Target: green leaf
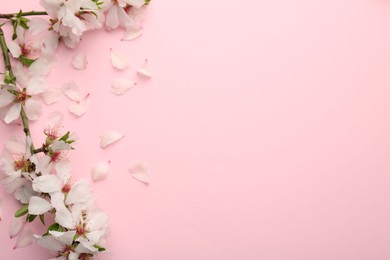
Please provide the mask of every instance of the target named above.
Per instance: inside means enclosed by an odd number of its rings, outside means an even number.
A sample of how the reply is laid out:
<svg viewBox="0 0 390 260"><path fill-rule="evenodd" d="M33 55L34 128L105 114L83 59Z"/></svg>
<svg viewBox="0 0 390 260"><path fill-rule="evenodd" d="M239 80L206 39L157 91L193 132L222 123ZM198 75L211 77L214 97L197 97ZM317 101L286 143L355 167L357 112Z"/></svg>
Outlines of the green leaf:
<svg viewBox="0 0 390 260"><path fill-rule="evenodd" d="M58 140L66 142L68 140L70 133L69 131Z"/></svg>
<svg viewBox="0 0 390 260"><path fill-rule="evenodd" d="M19 58L22 64L29 67L30 66L32 66L30 65L36 61L34 59L30 59L24 56L24 55L20 55L22 56L19 56Z"/></svg>
<svg viewBox="0 0 390 260"><path fill-rule="evenodd" d="M24 205L19 209L16 211L15 216L16 217L20 217L28 213L28 204L27 204L25 205Z"/></svg>
<svg viewBox="0 0 390 260"><path fill-rule="evenodd" d="M59 224L57 223L52 224L50 227L49 225L47 232L42 236L46 236L49 235L49 231L53 231L64 232L64 228Z"/></svg>
<svg viewBox="0 0 390 260"><path fill-rule="evenodd" d="M96 244L93 246L97 249L98 249L99 252L102 252L106 250L106 249Z"/></svg>
<svg viewBox="0 0 390 260"><path fill-rule="evenodd" d="M45 215L43 214L41 215L39 215L40 220L44 226L45 224Z"/></svg>
<svg viewBox="0 0 390 260"><path fill-rule="evenodd" d="M30 223L34 221L37 216L38 215L32 215L28 214L26 220L26 221L30 222Z"/></svg>
<svg viewBox="0 0 390 260"><path fill-rule="evenodd" d="M145 5L150 5L148 4L152 1L150 0L145 0Z"/></svg>

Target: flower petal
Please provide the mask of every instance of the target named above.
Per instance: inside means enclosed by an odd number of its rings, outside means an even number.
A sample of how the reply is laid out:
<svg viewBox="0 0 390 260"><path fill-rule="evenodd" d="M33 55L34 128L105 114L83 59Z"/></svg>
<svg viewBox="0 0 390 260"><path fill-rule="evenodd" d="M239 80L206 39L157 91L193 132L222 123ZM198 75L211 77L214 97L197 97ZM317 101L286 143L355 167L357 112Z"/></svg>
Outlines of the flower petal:
<svg viewBox="0 0 390 260"><path fill-rule="evenodd" d="M110 161L103 161L105 162L100 162L94 165L91 171L91 175L92 179L94 182L101 181L107 178L107 177L109 173L109 165Z"/></svg>
<svg viewBox="0 0 390 260"><path fill-rule="evenodd" d="M68 109L70 113L74 114L74 115L79 117L83 115L87 112L87 104L86 100L87 100L86 98L80 101L72 102Z"/></svg>
<svg viewBox="0 0 390 260"><path fill-rule="evenodd" d="M69 192L66 197L65 202L66 205L76 205L81 208L89 207L94 201L91 190L91 186L87 180L80 180L73 184ZM74 212L74 207L73 210Z"/></svg>
<svg viewBox="0 0 390 260"><path fill-rule="evenodd" d="M43 100L46 105L50 105L55 103L61 100L63 94L61 90L57 88L49 88L44 92L43 91L42 96Z"/></svg>
<svg viewBox="0 0 390 260"><path fill-rule="evenodd" d="M61 141L56 140L56 142L55 140L51 146L52 151L55 152L66 150L71 150L72 148L70 144L66 143L65 142L61 140Z"/></svg>
<svg viewBox="0 0 390 260"><path fill-rule="evenodd" d="M61 126L63 121L64 117L63 113L62 113L58 111L55 111L51 113L47 116L47 119L46 124L48 128L56 128Z"/></svg>
<svg viewBox="0 0 390 260"><path fill-rule="evenodd" d="M44 248L50 251L51 252L55 253L64 251L66 245L65 245L59 241L53 236L47 235L49 236L35 236L36 240L37 243Z"/></svg>
<svg viewBox="0 0 390 260"><path fill-rule="evenodd" d="M10 52L12 55L12 57L17 58L22 54L21 48L19 44L15 41L11 41L9 42L8 43L8 48Z"/></svg>
<svg viewBox="0 0 390 260"><path fill-rule="evenodd" d="M70 99L74 101L80 101L81 97L80 98L80 93L79 88L76 82L72 81L69 81L62 86L62 90L65 95Z"/></svg>
<svg viewBox="0 0 390 260"><path fill-rule="evenodd" d="M0 108L7 106L12 103L15 98L15 96L9 92L8 91L7 89L4 89L0 91Z"/></svg>
<svg viewBox="0 0 390 260"><path fill-rule="evenodd" d="M8 124L15 120L19 118L21 109L21 104L19 103L17 103L12 106L11 107L8 111L5 118L4 117L4 121L7 125Z"/></svg>
<svg viewBox="0 0 390 260"><path fill-rule="evenodd" d="M78 52L73 57L72 61L72 65L75 69L82 70L86 69L88 63L87 58L87 57L84 53Z"/></svg>
<svg viewBox="0 0 390 260"><path fill-rule="evenodd" d="M136 179L146 184L149 184L150 180L147 169L146 168L142 163L138 163L134 165L130 167L129 166L129 171L135 179Z"/></svg>
<svg viewBox="0 0 390 260"><path fill-rule="evenodd" d="M29 214L34 215L41 215L47 212L52 209L51 203L46 200L37 196L32 196L29 203L28 210Z"/></svg>
<svg viewBox="0 0 390 260"><path fill-rule="evenodd" d="M41 104L39 101L32 99L28 99L25 104L25 111L27 118L33 121L38 119L42 112L42 109Z"/></svg>
<svg viewBox="0 0 390 260"><path fill-rule="evenodd" d="M35 191L40 192L47 193L51 193L60 190L62 187L62 182L60 178L56 175L52 174L47 174L49 175L43 175L38 177L33 180L33 182L32 186Z"/></svg>
<svg viewBox="0 0 390 260"><path fill-rule="evenodd" d="M25 221L25 219L20 217L16 218L17 217L14 217L11 222L11 224L9 228L9 235L11 239L15 237L23 228Z"/></svg>
<svg viewBox="0 0 390 260"><path fill-rule="evenodd" d="M110 59L111 59L112 66L119 70L122 70L130 66L129 65L129 64L125 57L120 53L111 49Z"/></svg>
<svg viewBox="0 0 390 260"><path fill-rule="evenodd" d="M20 235L17 239L17 240L14 246L14 249L26 247L32 244L33 240L33 234L32 230L28 228L29 229L24 229Z"/></svg>
<svg viewBox="0 0 390 260"><path fill-rule="evenodd" d="M75 222L71 213L63 204L62 206L58 207L56 207L55 220L58 223L62 226L69 229L74 229L75 225Z"/></svg>
<svg viewBox="0 0 390 260"><path fill-rule="evenodd" d="M26 149L26 145L22 137L20 136L18 136L14 135L16 136L12 136L7 140L5 142L5 146L6 150L12 154L24 154Z"/></svg>
<svg viewBox="0 0 390 260"><path fill-rule="evenodd" d="M69 160L62 160L58 162L57 162L55 166L55 169L58 175L59 176L63 183L67 183L70 179L71 175L72 166Z"/></svg>
<svg viewBox="0 0 390 260"><path fill-rule="evenodd" d="M38 77L34 77L30 79L27 85L27 91L29 95L35 95L43 93L48 87L48 84L46 79L40 76Z"/></svg>
<svg viewBox="0 0 390 260"><path fill-rule="evenodd" d="M143 28L136 28L128 27L122 38L122 41L131 41L141 36L143 32L142 29Z"/></svg>
<svg viewBox="0 0 390 260"><path fill-rule="evenodd" d="M147 60L145 60L145 62L143 66L137 71L138 75L140 75L144 77L145 78L151 78L152 76L152 75L149 69L147 64Z"/></svg>
<svg viewBox="0 0 390 260"><path fill-rule="evenodd" d="M111 91L113 94L120 95L124 94L124 93L132 88L136 85L136 83L130 80L124 79L116 79L118 80L114 80L111 85Z"/></svg>
<svg viewBox="0 0 390 260"><path fill-rule="evenodd" d="M103 149L104 148L113 143L116 142L124 137L125 136L120 133L115 131L105 131L100 137L100 145Z"/></svg>
<svg viewBox="0 0 390 260"><path fill-rule="evenodd" d="M59 232L57 231L49 231L49 233L59 241L64 244L67 245L72 245L74 238L75 234L76 236L76 231Z"/></svg>

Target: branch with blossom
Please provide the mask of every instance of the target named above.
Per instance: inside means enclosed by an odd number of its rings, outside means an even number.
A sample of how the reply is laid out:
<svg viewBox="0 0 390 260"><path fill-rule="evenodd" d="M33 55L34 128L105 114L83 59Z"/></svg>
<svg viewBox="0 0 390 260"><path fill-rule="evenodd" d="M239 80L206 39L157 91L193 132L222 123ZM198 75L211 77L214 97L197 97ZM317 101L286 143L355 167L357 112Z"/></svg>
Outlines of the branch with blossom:
<svg viewBox="0 0 390 260"><path fill-rule="evenodd" d="M72 166L67 154L75 148L77 136L69 131L63 132L60 112L51 114L44 130L45 140L41 147L35 147L28 122L39 119L42 111L42 102L49 104L54 103L57 98L56 92L50 88L46 78L50 70L59 42L63 42L69 48L74 48L80 41L84 33L89 30L104 28L108 30L123 28L125 32L122 40L133 40L142 33L141 23L144 11L149 2L148 0L40 0L43 11L35 11L0 14L0 19L5 20L0 26L0 42L4 63L3 82L0 86L0 114L3 121L7 124L20 120L23 127L24 137L15 136L5 141L5 149L0 158L3 187L22 204L15 214L10 230L10 237L18 236L16 247L26 246L34 240L40 245L54 254L54 259L96 259L99 253L105 251L105 242L109 229L108 215L96 206L89 182L85 180L73 180L71 176ZM74 83L70 82L63 89L64 94L76 102L70 111L76 115L81 115L85 109L83 99ZM38 218L48 228L44 234L32 234L31 230L24 230L24 222L33 222ZM122 94L133 86L131 81L116 81L112 86L114 94ZM104 147L124 137L115 132L108 132L101 138L101 146ZM95 166L92 177L97 180L104 178L107 171L107 164L102 163ZM118 68L127 64L112 50L111 57L113 65ZM135 178L145 182L149 181L141 173L143 168L133 168ZM7 41L2 28L8 24L12 27L12 39ZM83 57L78 57L73 64L77 69L83 67ZM45 220L48 214L53 215L54 220L49 225ZM151 76L143 69L138 72L145 76Z"/></svg>

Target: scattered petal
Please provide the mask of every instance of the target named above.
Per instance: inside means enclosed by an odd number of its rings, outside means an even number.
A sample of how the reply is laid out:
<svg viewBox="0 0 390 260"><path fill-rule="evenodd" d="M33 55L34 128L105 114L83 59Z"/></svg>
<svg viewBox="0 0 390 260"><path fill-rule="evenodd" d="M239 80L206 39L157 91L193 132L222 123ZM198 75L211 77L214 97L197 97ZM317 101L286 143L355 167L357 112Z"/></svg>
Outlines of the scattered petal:
<svg viewBox="0 0 390 260"><path fill-rule="evenodd" d="M91 171L91 175L92 179L94 182L101 181L107 178L107 177L109 173L109 165L110 161L103 161L105 162L100 162L94 165Z"/></svg>
<svg viewBox="0 0 390 260"><path fill-rule="evenodd" d="M110 59L111 59L112 66L118 69L118 70L122 70L130 66L128 62L124 57L124 56L116 51L115 51L111 49Z"/></svg>
<svg viewBox="0 0 390 260"><path fill-rule="evenodd" d="M69 109L69 112L79 117L86 113L87 109L87 99L89 95L89 93L85 98L79 101L76 101L72 103L68 109Z"/></svg>
<svg viewBox="0 0 390 260"><path fill-rule="evenodd" d="M145 60L145 62L143 66L137 71L138 74L146 78L151 78L152 76L152 75L149 69L147 64L147 60Z"/></svg>
<svg viewBox="0 0 390 260"><path fill-rule="evenodd" d="M76 82L72 81L69 81L62 86L62 90L63 92L70 100L75 101L80 101L81 97L80 98L80 93L79 88Z"/></svg>
<svg viewBox="0 0 390 260"><path fill-rule="evenodd" d="M28 210L29 214L34 215L40 215L45 213L52 209L51 203L46 200L37 196L32 196L30 199L28 207Z"/></svg>
<svg viewBox="0 0 390 260"><path fill-rule="evenodd" d="M123 37L122 36L122 41L130 41L135 39L141 36L142 34L142 28L127 28L127 29Z"/></svg>
<svg viewBox="0 0 390 260"><path fill-rule="evenodd" d="M147 169L146 168L142 163L138 163L134 165L130 167L129 166L129 171L135 179L136 179L146 184L149 184L150 180Z"/></svg>
<svg viewBox="0 0 390 260"><path fill-rule="evenodd" d="M104 148L113 143L116 142L124 137L124 135L115 131L105 131L100 137L100 145L103 149Z"/></svg>
<svg viewBox="0 0 390 260"><path fill-rule="evenodd" d="M62 124L64 117L63 113L59 112L60 111L56 111L51 113L47 116L47 120L46 124L48 128L53 128L60 127Z"/></svg>
<svg viewBox="0 0 390 260"><path fill-rule="evenodd" d="M87 58L87 56L83 53L79 52L75 54L72 60L72 65L75 69L82 70L86 69L88 63Z"/></svg>
<svg viewBox="0 0 390 260"><path fill-rule="evenodd" d="M33 240L33 234L32 230L28 228L23 230L19 237L18 237L13 249L16 249L26 247L32 244Z"/></svg>
<svg viewBox="0 0 390 260"><path fill-rule="evenodd" d="M11 239L15 237L23 228L25 221L25 219L21 217L15 218L17 217L14 217L11 222L11 224L9 230L9 235Z"/></svg>
<svg viewBox="0 0 390 260"><path fill-rule="evenodd" d="M133 88L136 84L136 83L130 80L124 79L116 79L118 80L114 80L111 85L111 92L116 95L121 95L125 93L127 91Z"/></svg>
<svg viewBox="0 0 390 260"><path fill-rule="evenodd" d="M61 90L57 88L48 88L43 94L42 92L42 97L45 104L50 105L55 103L61 100L63 94Z"/></svg>

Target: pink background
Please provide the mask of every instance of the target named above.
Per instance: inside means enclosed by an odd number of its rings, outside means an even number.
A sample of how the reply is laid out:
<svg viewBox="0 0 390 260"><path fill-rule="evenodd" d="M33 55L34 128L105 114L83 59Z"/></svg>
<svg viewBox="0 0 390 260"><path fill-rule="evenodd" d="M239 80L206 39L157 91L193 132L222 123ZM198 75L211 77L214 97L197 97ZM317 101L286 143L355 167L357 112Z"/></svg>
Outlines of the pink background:
<svg viewBox="0 0 390 260"><path fill-rule="evenodd" d="M76 50L88 54L89 65L86 71L75 71L69 64L74 52L61 47L56 66L50 77L53 87L72 79L79 83L85 93L91 93L88 113L78 120L66 111L70 102L64 98L60 103L47 108L46 112L65 110L65 126L81 136L76 151L71 154L76 178L89 178L91 166L101 160L111 160L111 174L107 180L93 185L99 206L109 213L113 225L107 248L111 251L100 259L169 260L386 260L390 258L390 32L390 2L382 0L294 0L199 1L179 0L153 0L148 12L143 36L132 42L120 42L122 31L88 33ZM1 259L48 259L49 253L37 246L12 251L14 241L8 238L8 226L17 204L0 189L6 209L0 227ZM151 182L149 188L132 178L126 169L133 161L145 161L150 170ZM110 81L120 77L127 77L139 81L139 86L120 97L110 94ZM133 67L123 72L114 71L109 62L109 48L119 50L129 58ZM98 136L109 128L126 134L124 139L105 150L100 149ZM1 0L2 12L39 9L38 1ZM134 73L147 57L154 77L148 81L139 79ZM5 139L15 131L22 132L20 127L0 124L1 140ZM44 118L32 125L36 142L41 141Z"/></svg>

